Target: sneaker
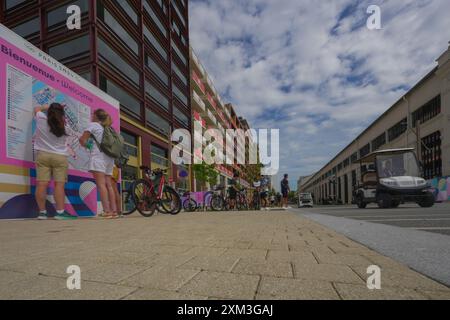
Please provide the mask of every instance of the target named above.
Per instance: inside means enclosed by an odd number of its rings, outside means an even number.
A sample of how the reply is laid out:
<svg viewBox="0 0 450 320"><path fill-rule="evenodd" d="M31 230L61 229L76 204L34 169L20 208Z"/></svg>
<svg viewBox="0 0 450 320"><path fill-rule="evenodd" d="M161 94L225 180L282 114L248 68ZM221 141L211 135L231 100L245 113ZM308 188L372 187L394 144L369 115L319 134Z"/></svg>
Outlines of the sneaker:
<svg viewBox="0 0 450 320"><path fill-rule="evenodd" d="M41 213L39 213L39 215L37 219L40 220L47 220L48 218L47 214Z"/></svg>
<svg viewBox="0 0 450 320"><path fill-rule="evenodd" d="M56 220L75 220L78 218L75 216L73 216L66 212L65 212L61 214L57 214L55 217Z"/></svg>

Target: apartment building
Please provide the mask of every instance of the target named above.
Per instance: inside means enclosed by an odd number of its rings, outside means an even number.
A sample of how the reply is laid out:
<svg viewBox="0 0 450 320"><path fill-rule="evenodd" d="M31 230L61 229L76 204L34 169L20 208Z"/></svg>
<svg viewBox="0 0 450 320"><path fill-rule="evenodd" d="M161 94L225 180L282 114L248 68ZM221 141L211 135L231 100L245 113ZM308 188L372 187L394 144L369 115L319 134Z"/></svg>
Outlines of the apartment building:
<svg viewBox="0 0 450 320"><path fill-rule="evenodd" d="M188 5L187 0L119 0L115 1L97 0L3 0L0 15L0 22L50 55L116 99L121 102L121 129L131 156L128 166L121 172L125 187L141 174L139 168L142 165L169 170L168 178L179 189L190 189L190 168L186 166L174 166L170 160L171 148L170 135L173 130L179 128L191 129L191 109ZM77 5L82 10L81 30L68 30L66 23L68 16L66 10L69 5Z"/></svg>

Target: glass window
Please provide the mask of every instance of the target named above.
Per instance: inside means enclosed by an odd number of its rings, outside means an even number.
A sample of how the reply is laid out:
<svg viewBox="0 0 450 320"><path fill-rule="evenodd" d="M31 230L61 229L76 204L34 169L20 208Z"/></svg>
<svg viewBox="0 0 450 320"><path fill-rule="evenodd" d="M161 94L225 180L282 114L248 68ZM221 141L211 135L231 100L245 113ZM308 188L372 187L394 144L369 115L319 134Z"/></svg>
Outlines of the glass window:
<svg viewBox="0 0 450 320"><path fill-rule="evenodd" d="M168 151L165 149L158 146L154 144L151 144L151 159L152 165L153 163L152 169L161 168L168 168L169 166Z"/></svg>
<svg viewBox="0 0 450 320"><path fill-rule="evenodd" d="M170 134L170 123L166 120L151 110L150 109L146 109L146 121L148 125L149 125L161 133L167 136Z"/></svg>
<svg viewBox="0 0 450 320"><path fill-rule="evenodd" d="M174 83L172 86L172 88L173 94L182 102L187 106L188 106L188 100L187 96L183 93L181 91Z"/></svg>
<svg viewBox="0 0 450 320"><path fill-rule="evenodd" d="M405 118L394 126L388 130L388 134L389 142L393 141L394 140L400 136L405 132L407 131L407 126L408 128L407 122L407 118Z"/></svg>
<svg viewBox="0 0 450 320"><path fill-rule="evenodd" d="M172 41L172 47L173 49L176 53L180 59L183 63L185 65L187 65L187 61L185 57L174 41L172 39L171 43Z"/></svg>
<svg viewBox="0 0 450 320"><path fill-rule="evenodd" d="M138 16L136 13L136 12L128 2L127 0L117 0L118 5L124 10L133 21L136 24L138 24Z"/></svg>
<svg viewBox="0 0 450 320"><path fill-rule="evenodd" d="M83 53L90 52L90 46L89 39L90 39L88 34L85 35L65 42L64 42L48 48L48 52L51 56L57 60L67 62L74 59L79 57Z"/></svg>
<svg viewBox="0 0 450 320"><path fill-rule="evenodd" d="M17 25L11 29L13 31L22 37L25 38L32 35L36 34L40 32L40 22L39 17L35 17L35 18L28 20L25 22L18 25Z"/></svg>
<svg viewBox="0 0 450 320"><path fill-rule="evenodd" d="M121 88L113 82L108 79L104 76L100 74L100 89L101 89L119 101L122 106L128 111L140 118L141 116L141 105L138 99L135 98L126 92Z"/></svg>
<svg viewBox="0 0 450 320"><path fill-rule="evenodd" d="M165 26L158 17L152 8L148 3L147 0L144 0L143 2L144 8L146 11L150 16L152 20L153 21L164 36L167 37L167 29Z"/></svg>
<svg viewBox="0 0 450 320"><path fill-rule="evenodd" d="M5 6L6 10L8 10L23 3L27 1L28 0L6 0Z"/></svg>
<svg viewBox="0 0 450 320"><path fill-rule="evenodd" d="M91 72L86 72L79 74L80 76L89 82L91 82Z"/></svg>
<svg viewBox="0 0 450 320"><path fill-rule="evenodd" d="M148 28L144 25L144 35L146 38L157 51L164 59L165 60L167 61L168 57L166 50L163 48L159 42L153 35Z"/></svg>
<svg viewBox="0 0 450 320"><path fill-rule="evenodd" d="M441 99L440 95L439 95L420 108L412 114L412 126L416 128L417 122L423 124L437 116L441 113Z"/></svg>
<svg viewBox="0 0 450 320"><path fill-rule="evenodd" d="M167 15L167 9L166 5L165 5L163 0L157 0L157 2L163 11L165 15L166 13Z"/></svg>
<svg viewBox="0 0 450 320"><path fill-rule="evenodd" d="M100 38L98 40L98 46L99 54L105 59L113 66L123 73L127 77L133 81L137 86L140 81L140 77L138 72L133 68L120 56Z"/></svg>
<svg viewBox="0 0 450 320"><path fill-rule="evenodd" d="M187 78L176 65L176 64L172 62L172 69L176 74L178 77L183 83L186 87L188 85L188 81Z"/></svg>
<svg viewBox="0 0 450 320"><path fill-rule="evenodd" d="M385 144L386 144L386 133L384 133L382 134L372 141L372 147L373 151L375 151L379 149Z"/></svg>
<svg viewBox="0 0 450 320"><path fill-rule="evenodd" d="M147 55L146 58L146 64L150 69L157 77L160 80L167 86L169 85L169 78L168 76L151 57Z"/></svg>
<svg viewBox="0 0 450 320"><path fill-rule="evenodd" d="M173 110L174 116L182 123L186 126L189 126L189 117L187 116L180 110L176 107L174 105Z"/></svg>
<svg viewBox="0 0 450 320"><path fill-rule="evenodd" d="M178 9L178 5L176 1L172 1L173 5L174 4L173 6L177 14L183 25L184 26L186 26L186 22L183 15L182 14L179 8Z"/></svg>
<svg viewBox="0 0 450 320"><path fill-rule="evenodd" d="M99 1L98 15L101 20L110 27L119 38L137 55L139 54L139 45L111 14L108 10L107 11Z"/></svg>
<svg viewBox="0 0 450 320"><path fill-rule="evenodd" d="M80 7L81 11L82 14L88 12L88 0L78 0L66 4L52 10L48 11L47 16L47 26L49 29L59 24L64 24L65 26L68 17L67 10L68 6L71 5L76 5Z"/></svg>
<svg viewBox="0 0 450 320"><path fill-rule="evenodd" d="M121 134L124 139L124 143L126 151L129 155L134 157L138 157L138 138L135 136L126 132L122 131L121 130Z"/></svg>
<svg viewBox="0 0 450 320"><path fill-rule="evenodd" d="M145 89L148 95L157 103L162 107L167 110L169 110L169 100L155 87L147 80L145 82Z"/></svg>

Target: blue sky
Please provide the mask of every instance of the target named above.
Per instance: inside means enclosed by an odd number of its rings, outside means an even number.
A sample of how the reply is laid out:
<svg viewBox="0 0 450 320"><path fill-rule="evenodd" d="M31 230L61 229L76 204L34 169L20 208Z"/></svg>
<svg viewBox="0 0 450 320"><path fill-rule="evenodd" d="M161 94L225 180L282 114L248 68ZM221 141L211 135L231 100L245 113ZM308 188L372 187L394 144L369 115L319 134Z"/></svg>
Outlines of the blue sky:
<svg viewBox="0 0 450 320"><path fill-rule="evenodd" d="M305 1L297 0L190 0L190 32L191 44L205 66L224 100L235 105L239 113L246 117L254 128L280 128L280 178L283 173L289 173L292 187L296 187L296 181L299 176L313 173L322 167L366 127L397 100L435 66L435 61L441 53L447 49L450 38L450 0L372 0L368 1L338 0ZM372 4L381 6L382 30L372 30L366 29L367 8Z"/></svg>

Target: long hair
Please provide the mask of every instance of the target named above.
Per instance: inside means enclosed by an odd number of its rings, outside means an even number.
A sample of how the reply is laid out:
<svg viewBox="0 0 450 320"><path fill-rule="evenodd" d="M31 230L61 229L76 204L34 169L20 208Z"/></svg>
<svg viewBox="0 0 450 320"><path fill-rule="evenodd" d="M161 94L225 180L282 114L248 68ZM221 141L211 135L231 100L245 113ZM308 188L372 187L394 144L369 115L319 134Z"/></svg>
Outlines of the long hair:
<svg viewBox="0 0 450 320"><path fill-rule="evenodd" d="M110 127L112 124L112 119L111 117L105 110L101 109L97 109L94 113L95 117L103 127Z"/></svg>
<svg viewBox="0 0 450 320"><path fill-rule="evenodd" d="M50 132L59 138L67 135L65 129L65 113L64 106L58 103L52 103L49 108L47 112L47 122L50 129Z"/></svg>

